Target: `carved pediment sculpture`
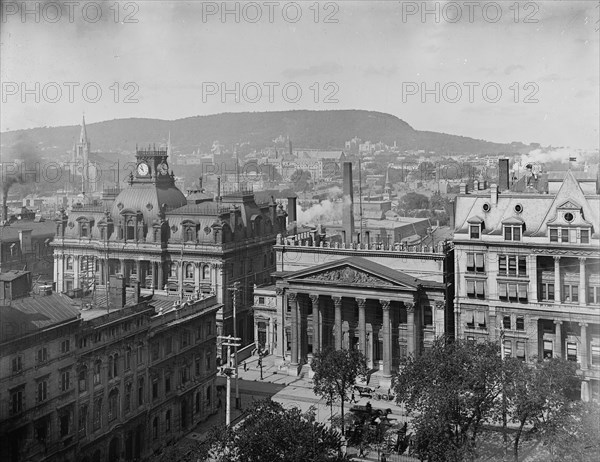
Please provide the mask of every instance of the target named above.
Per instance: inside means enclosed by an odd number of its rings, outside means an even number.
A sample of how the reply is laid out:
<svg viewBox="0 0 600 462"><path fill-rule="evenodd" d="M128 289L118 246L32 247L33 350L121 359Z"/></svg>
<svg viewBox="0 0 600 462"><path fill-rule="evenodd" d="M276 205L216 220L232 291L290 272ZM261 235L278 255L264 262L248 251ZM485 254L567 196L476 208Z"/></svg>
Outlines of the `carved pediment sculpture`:
<svg viewBox="0 0 600 462"><path fill-rule="evenodd" d="M344 267L330 270L308 276L308 278L317 280L353 284L372 284L377 285L394 286L390 282L369 274L350 267Z"/></svg>

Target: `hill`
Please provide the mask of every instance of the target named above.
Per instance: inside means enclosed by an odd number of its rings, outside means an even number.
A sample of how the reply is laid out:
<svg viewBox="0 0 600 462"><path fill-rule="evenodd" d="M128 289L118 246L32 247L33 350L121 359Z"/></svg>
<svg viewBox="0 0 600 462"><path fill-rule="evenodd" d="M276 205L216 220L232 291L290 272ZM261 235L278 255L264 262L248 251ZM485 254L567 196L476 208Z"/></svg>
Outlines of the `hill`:
<svg viewBox="0 0 600 462"><path fill-rule="evenodd" d="M395 141L401 150L418 149L440 153L492 153L525 151L528 147L520 143L502 144L448 134L415 130L406 122L390 114L360 110L314 111L298 110L294 111L243 113L228 113L171 120L136 118L110 120L86 125L93 151L116 152L132 152L137 144L143 145L165 142L170 131L174 150L183 153L188 153L199 147L208 152L215 139L228 148L236 144L244 144L244 150L262 148L275 145L273 140L281 136L291 138L294 147L305 148L344 149L344 142L356 137L374 142L381 141L391 146ZM2 132L3 157L10 147L20 142L27 142L50 154L62 154L70 150L79 133L79 125L48 127Z"/></svg>

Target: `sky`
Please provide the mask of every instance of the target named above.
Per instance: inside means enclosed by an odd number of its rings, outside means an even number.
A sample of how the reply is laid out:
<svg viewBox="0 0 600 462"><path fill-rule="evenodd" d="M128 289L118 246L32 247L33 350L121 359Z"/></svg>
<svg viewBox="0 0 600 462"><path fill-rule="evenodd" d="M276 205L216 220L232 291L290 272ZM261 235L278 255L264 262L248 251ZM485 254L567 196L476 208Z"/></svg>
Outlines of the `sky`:
<svg viewBox="0 0 600 462"><path fill-rule="evenodd" d="M498 142L520 141L587 149L599 149L600 91L599 3L595 1L489 2L356 1L242 2L164 1L38 1L16 2L1 0L0 37L0 79L2 86L0 130L79 124L83 113L88 123L131 117L173 119L226 112L255 112L301 109L361 109L391 113L417 129L455 134Z"/></svg>

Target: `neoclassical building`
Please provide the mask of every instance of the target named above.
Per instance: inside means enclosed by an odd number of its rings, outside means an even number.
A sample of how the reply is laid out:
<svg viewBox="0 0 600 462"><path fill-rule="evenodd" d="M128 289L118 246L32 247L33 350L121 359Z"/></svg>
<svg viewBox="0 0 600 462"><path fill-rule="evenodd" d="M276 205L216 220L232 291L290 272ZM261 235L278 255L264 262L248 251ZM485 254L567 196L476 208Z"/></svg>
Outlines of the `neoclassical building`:
<svg viewBox="0 0 600 462"><path fill-rule="evenodd" d="M478 183L461 186L461 192L456 200L454 240L456 260L456 332L459 337L469 339L502 339L505 354L525 360L555 356L576 362L583 380L582 398L600 397L600 263L599 253L600 235L600 182L584 172L566 172L560 176L544 173L527 175L511 185L509 181L508 160L500 160L500 184L484 185Z"/></svg>
<svg viewBox="0 0 600 462"><path fill-rule="evenodd" d="M106 285L111 275L121 275L129 286L140 285L143 290L171 295L182 300L193 295L214 293L223 307L217 315L218 333L233 333L233 299L236 299L237 333L246 345L253 341L253 319L248 309L252 304L252 290L255 284L270 282L270 274L275 268L275 256L272 248L277 234L286 231L286 213L273 201L257 205L253 192L242 185L227 186L210 194L201 189L186 196L176 187L173 172L169 172L167 148L148 147L136 151L136 170L130 174L127 186L121 190L105 190L102 200L73 206L68 216L63 210L56 221L56 239L53 244L55 261L54 274L57 290L69 293L81 290L84 295ZM235 292L229 289L237 282L239 289Z"/></svg>
<svg viewBox="0 0 600 462"><path fill-rule="evenodd" d="M298 375L304 366L308 372L312 353L326 347L360 349L366 356L371 373L371 383L389 386L393 372L397 370L400 358L409 354L418 354L430 346L435 338L442 335L453 335L453 259L452 248L448 243L440 242L434 247L421 246L408 248L392 245L388 248L373 244L353 244L348 246L324 235L315 242L315 233L301 233L295 236L280 237L275 247L277 258L277 270L274 274L276 285L258 287L255 292L254 313L257 337L269 352L276 355L281 367L285 367L290 375Z"/></svg>

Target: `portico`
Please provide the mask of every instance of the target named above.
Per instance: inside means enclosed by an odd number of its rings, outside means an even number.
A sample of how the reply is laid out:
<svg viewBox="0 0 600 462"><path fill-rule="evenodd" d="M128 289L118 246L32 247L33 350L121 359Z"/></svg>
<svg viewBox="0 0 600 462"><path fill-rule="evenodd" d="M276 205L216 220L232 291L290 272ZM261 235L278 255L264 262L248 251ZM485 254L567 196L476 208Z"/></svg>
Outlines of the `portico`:
<svg viewBox="0 0 600 462"><path fill-rule="evenodd" d="M393 371L397 368L400 358L409 354L418 354L432 342L435 336L443 334L444 316L444 289L442 284L418 279L361 257L351 257L287 274L276 273L282 300L282 339L277 352L286 363L290 375L298 375L303 364L310 363L312 353L326 347L341 349L358 348L365 354L370 369L379 376L381 385L390 384ZM436 325L443 330L436 332Z"/></svg>

